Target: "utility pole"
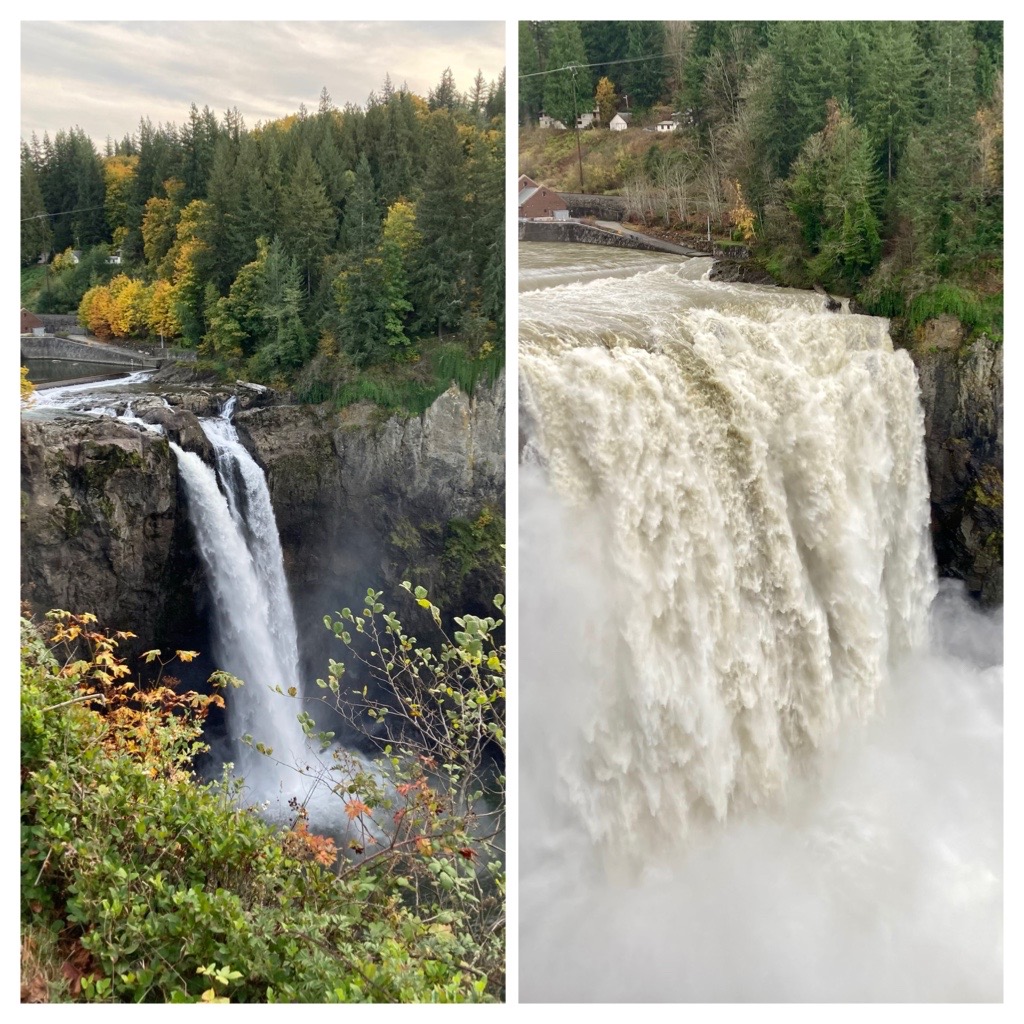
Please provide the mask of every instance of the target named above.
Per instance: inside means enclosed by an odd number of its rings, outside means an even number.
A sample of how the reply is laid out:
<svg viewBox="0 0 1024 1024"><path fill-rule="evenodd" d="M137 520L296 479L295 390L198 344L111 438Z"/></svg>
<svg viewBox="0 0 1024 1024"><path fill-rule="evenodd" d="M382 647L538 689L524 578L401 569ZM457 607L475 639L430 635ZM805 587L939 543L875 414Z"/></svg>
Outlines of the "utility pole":
<svg viewBox="0 0 1024 1024"><path fill-rule="evenodd" d="M582 194L585 190L584 183L581 150L579 132L579 116L577 106L576 81L576 76L580 66L574 62L569 68L571 75L574 110L574 127L576 135L576 140L578 159L580 183L580 190Z"/></svg>

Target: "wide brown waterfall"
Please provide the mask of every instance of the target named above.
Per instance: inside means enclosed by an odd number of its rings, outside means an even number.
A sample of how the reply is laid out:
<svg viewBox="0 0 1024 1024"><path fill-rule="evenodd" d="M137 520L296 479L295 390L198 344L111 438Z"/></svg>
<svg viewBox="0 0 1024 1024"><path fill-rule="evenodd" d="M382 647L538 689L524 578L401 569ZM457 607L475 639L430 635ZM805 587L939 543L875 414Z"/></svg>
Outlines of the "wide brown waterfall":
<svg viewBox="0 0 1024 1024"><path fill-rule="evenodd" d="M525 441L521 474L522 806L521 992L529 1000L997 1000L1001 993L1001 668L996 665L1001 627L937 584L931 546L921 410L914 367L880 318L829 312L815 293L709 282L710 261L565 245L521 245L520 370Z"/></svg>

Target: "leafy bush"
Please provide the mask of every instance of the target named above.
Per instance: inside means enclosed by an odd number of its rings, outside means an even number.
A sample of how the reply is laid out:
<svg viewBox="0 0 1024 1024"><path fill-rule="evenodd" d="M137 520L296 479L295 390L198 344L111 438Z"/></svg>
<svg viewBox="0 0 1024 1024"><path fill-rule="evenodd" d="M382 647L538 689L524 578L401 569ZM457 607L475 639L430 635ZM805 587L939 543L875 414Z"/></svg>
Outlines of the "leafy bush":
<svg viewBox="0 0 1024 1024"><path fill-rule="evenodd" d="M396 852L347 862L336 874L327 869L335 857L330 840L310 834L302 807L290 829L275 829L240 804L240 782L200 783L191 772L191 760L204 746L200 732L207 711L222 701L217 687L236 681L217 672L212 695L178 692L163 670L174 660L190 660L195 652L146 653L161 671L146 688L135 682L116 652L118 641L132 635L101 632L92 616L50 612L47 640L34 624L22 622L22 890L23 958L40 979L65 977L64 999L111 1002L468 1001L496 998L502 972L494 962L495 932L480 937L472 931L479 905L475 860L450 847L463 834L421 835L415 829L436 821L445 802L420 775L404 794L415 807ZM348 806L374 807L373 779L348 781ZM437 892L467 894L452 910L426 890L429 875ZM45 969L36 962L44 954L62 961ZM429 665L434 656L416 652Z"/></svg>
<svg viewBox="0 0 1024 1024"><path fill-rule="evenodd" d="M504 874L503 859L505 714L504 649L495 639L502 620L467 615L454 619L458 628L450 638L442 631L441 614L422 588L403 584L443 636L438 652L419 646L394 613L385 611L380 592L368 590L361 614L346 608L323 621L372 681L355 690L344 688L345 663L331 659L327 678L316 680L324 695L312 702L324 704L379 741L381 756L353 773L351 756L336 748L329 759L303 772L338 795L355 830L347 847L360 858L339 871L341 879L364 873L372 864L377 877L392 880L417 918L442 922L462 936L466 958L459 964L500 990L504 974ZM299 716L308 735L330 742L332 734L317 734L313 717L305 712ZM498 594L493 601L500 610L504 598Z"/></svg>

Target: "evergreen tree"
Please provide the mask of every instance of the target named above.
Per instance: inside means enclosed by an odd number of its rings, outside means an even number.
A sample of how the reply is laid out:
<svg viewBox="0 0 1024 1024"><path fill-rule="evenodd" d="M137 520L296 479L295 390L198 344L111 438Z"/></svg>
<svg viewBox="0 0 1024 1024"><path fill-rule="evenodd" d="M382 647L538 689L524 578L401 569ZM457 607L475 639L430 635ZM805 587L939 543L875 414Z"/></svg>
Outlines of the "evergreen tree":
<svg viewBox="0 0 1024 1024"><path fill-rule="evenodd" d="M301 365L309 355L309 341L301 318L302 276L299 260L287 253L284 246L276 238L267 250L262 277L263 292L260 313L264 326L262 339L257 349L255 358L256 366L263 372L293 369Z"/></svg>
<svg viewBox="0 0 1024 1024"><path fill-rule="evenodd" d="M388 210L378 246L353 258L335 282L335 296L339 312L339 338L358 366L381 360L408 346L411 342L406 332L406 322L412 306L408 298L409 289L406 268L421 240L415 225L415 211L409 203L399 200Z"/></svg>
<svg viewBox="0 0 1024 1024"><path fill-rule="evenodd" d="M473 118L481 118L483 114L487 95L487 90L485 81L481 70L478 69L469 94L467 98L467 103L468 109Z"/></svg>
<svg viewBox="0 0 1024 1024"><path fill-rule="evenodd" d="M465 202L465 156L454 121L445 111L438 110L431 115L428 130L427 158L423 186L423 197L418 201L416 223L423 240L418 252L415 277L416 308L423 323L435 327L440 337L444 328L456 328L460 324L466 301L465 284L470 265L468 250L469 227Z"/></svg>
<svg viewBox="0 0 1024 1024"><path fill-rule="evenodd" d="M537 73L542 70L538 53L536 37L531 23L520 21L518 27L519 79L519 99L520 119L523 124L535 122L542 109L543 100L544 76Z"/></svg>
<svg viewBox="0 0 1024 1024"><path fill-rule="evenodd" d="M496 83L490 83L487 100L485 107L485 118L490 121L497 117L504 118L506 105L506 71L503 67Z"/></svg>
<svg viewBox="0 0 1024 1024"><path fill-rule="evenodd" d="M458 102L458 96L451 68L447 67L444 71L437 87L429 92L428 104L431 111L442 110L450 112L454 110Z"/></svg>
<svg viewBox="0 0 1024 1024"><path fill-rule="evenodd" d="M812 281L821 281L827 285L852 287L873 270L881 253L880 223L874 209L878 193L878 185L869 138L835 100L830 100L824 129L807 140L793 168L789 183L792 210L797 217L809 256L807 262Z"/></svg>
<svg viewBox="0 0 1024 1024"><path fill-rule="evenodd" d="M627 57L628 31L628 21L581 21L579 25L588 63L597 65L590 69L594 89L602 76L617 81L622 71L622 65L617 63Z"/></svg>
<svg viewBox="0 0 1024 1024"><path fill-rule="evenodd" d="M346 202L344 218L341 233L341 241L343 249L361 255L376 245L379 239L381 219L368 158L364 152L359 161L352 190Z"/></svg>
<svg viewBox="0 0 1024 1024"><path fill-rule="evenodd" d="M242 200L237 173L237 148L228 135L224 135L218 141L215 150L207 194L211 214L212 226L211 244L214 257L214 282L219 292L225 290L249 254L246 250L244 234L241 229Z"/></svg>
<svg viewBox="0 0 1024 1024"><path fill-rule="evenodd" d="M580 110L581 100L585 108L589 102L592 91L589 82L589 72L582 68L587 60L578 22L562 21L555 23L552 29L548 63L549 73L544 76L543 100L545 114L562 121L568 128L574 126L576 113ZM579 71L565 70L575 65L581 66Z"/></svg>
<svg viewBox="0 0 1024 1024"><path fill-rule="evenodd" d="M52 237L39 180L38 173L28 146L22 143L21 176L21 266L28 266L36 262L42 253L49 251Z"/></svg>
<svg viewBox="0 0 1024 1024"><path fill-rule="evenodd" d="M295 258L304 282L306 295L311 295L320 262L328 250L328 245L337 231L337 222L318 170L308 149L304 146L300 151L281 205L283 243L287 249Z"/></svg>
<svg viewBox="0 0 1024 1024"><path fill-rule="evenodd" d="M879 165L891 185L912 128L920 116L925 65L912 25L905 22L884 22L877 25L864 69L864 85L860 92L859 107L862 111L861 120L880 158Z"/></svg>
<svg viewBox="0 0 1024 1024"><path fill-rule="evenodd" d="M665 57L665 31L663 22L653 21L628 22L627 39L627 58L633 62L624 65L623 89L630 96L632 105L646 110L659 101L665 90L667 74L667 65Z"/></svg>
<svg viewBox="0 0 1024 1024"><path fill-rule="evenodd" d="M898 209L912 223L916 262L938 276L950 275L959 262L971 260L983 201L979 163L979 125L976 119L974 63L975 55L969 25L961 22L942 22L931 26L933 43L928 62L929 74L925 84L926 122L910 135L896 187Z"/></svg>

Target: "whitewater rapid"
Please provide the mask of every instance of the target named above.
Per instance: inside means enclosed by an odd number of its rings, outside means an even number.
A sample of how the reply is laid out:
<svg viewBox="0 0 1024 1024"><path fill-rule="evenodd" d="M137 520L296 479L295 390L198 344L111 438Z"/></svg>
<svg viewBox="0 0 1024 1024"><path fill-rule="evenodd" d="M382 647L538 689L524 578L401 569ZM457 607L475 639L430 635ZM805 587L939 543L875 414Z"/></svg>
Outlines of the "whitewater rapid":
<svg viewBox="0 0 1024 1024"><path fill-rule="evenodd" d="M816 294L707 282L709 262L571 246L521 246L520 396L525 438L520 486L522 648L521 995L528 1000L998 999L1001 955L1001 669L947 652L927 635L937 612L921 414L914 368L906 352L894 351L884 319L827 313ZM981 629L948 593L940 614ZM922 746L917 722L929 721L935 747ZM955 752L971 770L956 779Z"/></svg>

